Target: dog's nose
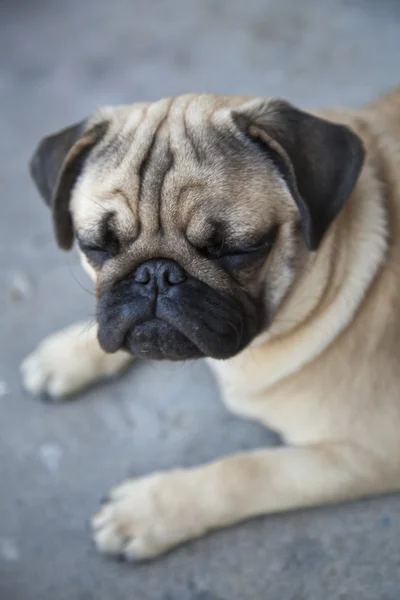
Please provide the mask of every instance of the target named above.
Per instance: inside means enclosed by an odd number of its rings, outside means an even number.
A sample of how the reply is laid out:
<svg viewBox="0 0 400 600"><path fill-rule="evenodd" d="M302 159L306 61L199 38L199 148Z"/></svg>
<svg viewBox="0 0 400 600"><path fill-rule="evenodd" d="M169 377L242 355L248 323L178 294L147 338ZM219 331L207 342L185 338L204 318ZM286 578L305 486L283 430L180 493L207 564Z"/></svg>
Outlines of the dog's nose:
<svg viewBox="0 0 400 600"><path fill-rule="evenodd" d="M135 282L147 286L152 286L156 285L158 289L165 288L183 283L186 279L186 274L183 268L175 261L168 259L154 259L142 263L136 270L133 276Z"/></svg>

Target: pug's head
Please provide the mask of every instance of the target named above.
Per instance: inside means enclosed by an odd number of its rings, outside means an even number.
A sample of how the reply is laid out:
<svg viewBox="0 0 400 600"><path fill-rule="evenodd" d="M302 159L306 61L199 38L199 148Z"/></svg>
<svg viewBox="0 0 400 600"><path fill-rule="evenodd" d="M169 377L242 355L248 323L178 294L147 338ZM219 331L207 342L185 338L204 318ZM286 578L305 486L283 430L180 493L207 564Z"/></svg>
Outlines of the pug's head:
<svg viewBox="0 0 400 600"><path fill-rule="evenodd" d="M86 120L42 140L31 161L31 173L44 200L51 207L58 246L69 250L76 239L83 261L96 283L99 343L107 353L123 349L143 358L189 359L206 356L224 360L237 354L269 325L302 268L309 253L317 250L326 232L351 193L361 169L364 152L359 138L347 128L309 115L282 100L204 95L189 95L146 104L100 109Z"/></svg>

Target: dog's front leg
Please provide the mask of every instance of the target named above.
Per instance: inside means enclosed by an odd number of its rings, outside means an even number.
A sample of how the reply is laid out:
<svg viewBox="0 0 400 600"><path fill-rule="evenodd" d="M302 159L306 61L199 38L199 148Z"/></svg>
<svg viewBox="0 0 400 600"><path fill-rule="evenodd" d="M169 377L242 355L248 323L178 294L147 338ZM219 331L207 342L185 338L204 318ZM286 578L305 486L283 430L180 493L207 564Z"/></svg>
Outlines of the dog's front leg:
<svg viewBox="0 0 400 600"><path fill-rule="evenodd" d="M26 390L35 395L46 395L56 401L79 391L90 384L109 376L117 374L132 361L132 356L122 351L107 355L101 348L97 339L97 324L83 322L75 324L45 338L32 354L27 357L21 367L23 382Z"/></svg>
<svg viewBox="0 0 400 600"><path fill-rule="evenodd" d="M153 557L184 541L197 537L208 531L259 515L344 500L396 488L399 482L390 478L389 474L367 453L352 445L328 444L306 447L289 447L256 451L232 456L200 467L153 474L136 480L127 481L112 491L108 500L93 519L94 536L99 551L121 555L130 560L138 560Z"/></svg>

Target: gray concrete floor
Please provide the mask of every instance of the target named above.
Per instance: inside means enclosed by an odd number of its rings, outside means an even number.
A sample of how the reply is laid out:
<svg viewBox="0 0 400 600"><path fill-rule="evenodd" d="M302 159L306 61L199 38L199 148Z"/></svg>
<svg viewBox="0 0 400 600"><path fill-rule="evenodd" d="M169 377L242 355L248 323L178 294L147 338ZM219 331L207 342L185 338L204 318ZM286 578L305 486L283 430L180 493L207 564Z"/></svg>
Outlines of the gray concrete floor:
<svg viewBox="0 0 400 600"><path fill-rule="evenodd" d="M319 600L325 599L398 600L400 596L400 499L391 497L255 520L191 543L154 562L137 567L115 563L96 554L90 542L87 521L107 488L129 475L182 464L195 464L228 452L273 442L273 437L257 425L233 418L221 407L212 377L202 363L178 365L142 363L118 381L91 390L79 399L59 407L41 404L22 393L18 371L19 362L43 336L73 321L94 314L89 283L79 269L76 255L58 252L53 241L49 215L28 179L27 159L41 135L80 119L98 105L150 99L188 91L242 92L284 96L306 107L335 103L359 104L400 80L400 3L386 0L292 0L151 0L3 0L0 4L0 161L1 185L0 252L0 600Z"/></svg>

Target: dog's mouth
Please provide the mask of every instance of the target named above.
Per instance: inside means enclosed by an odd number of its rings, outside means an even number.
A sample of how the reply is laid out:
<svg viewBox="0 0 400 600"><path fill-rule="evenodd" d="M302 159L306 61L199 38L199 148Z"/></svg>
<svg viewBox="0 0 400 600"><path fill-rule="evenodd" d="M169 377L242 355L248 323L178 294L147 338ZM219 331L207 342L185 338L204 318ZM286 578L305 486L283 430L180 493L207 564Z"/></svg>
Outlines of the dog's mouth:
<svg viewBox="0 0 400 600"><path fill-rule="evenodd" d="M181 360L208 357L220 359L230 358L242 350L259 332L261 324L261 312L249 298L238 295L229 295L213 289L202 282L193 278L187 278L184 282L159 289L154 292L145 286L128 280L117 282L114 286L99 297L98 310L98 335L99 343L106 352L114 352L123 349L138 357L153 359Z"/></svg>
<svg viewBox="0 0 400 600"><path fill-rule="evenodd" d="M157 317L143 322L128 330L123 342L122 348L139 358L148 359L186 360L204 357L204 354L197 345L181 332L163 320Z"/></svg>
<svg viewBox="0 0 400 600"><path fill-rule="evenodd" d="M149 359L178 361L208 357L219 359L227 359L238 353L246 344L249 339L244 328L240 329L229 321L225 326L213 327L205 323L200 323L195 320L182 318L177 325L163 318L155 317L132 324L124 331L118 330L118 326L111 323L106 328L99 322L98 337L101 346L107 352L115 352L122 349L139 358Z"/></svg>

